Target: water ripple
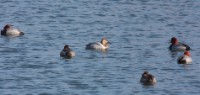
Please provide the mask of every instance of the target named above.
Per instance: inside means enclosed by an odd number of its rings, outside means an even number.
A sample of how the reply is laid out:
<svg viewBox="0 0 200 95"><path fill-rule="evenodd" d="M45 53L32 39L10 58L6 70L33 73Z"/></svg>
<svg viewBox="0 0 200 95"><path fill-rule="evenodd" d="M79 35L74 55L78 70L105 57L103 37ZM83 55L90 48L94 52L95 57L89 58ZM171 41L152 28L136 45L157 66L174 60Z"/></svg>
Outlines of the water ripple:
<svg viewBox="0 0 200 95"><path fill-rule="evenodd" d="M39 95L61 95L65 94L72 95L117 95L148 94L157 94L161 95L178 93L181 94L192 94L197 95L199 93L199 61L199 47L198 43L200 35L199 30L199 22L200 15L198 11L200 10L199 1L191 0L180 1L173 0L169 1L153 0L86 0L82 1L78 0L69 1L63 0L57 0L56 2L52 0L36 0L32 1L28 0L17 1L13 0L0 0L1 30L5 24L9 23L23 31L26 35L11 38L2 36L0 38L0 52L1 56L0 61L0 72L2 77L0 79L0 94L5 95L9 95L14 93L17 95L30 95L34 94ZM185 42L191 46L191 51L193 62L191 65L183 65L177 64L176 60L182 53L171 54L168 49L169 45L169 41L172 36L178 37L181 42ZM110 47L106 52L85 50L85 46L90 42L100 41L102 37L106 37L111 42ZM145 69L157 77L157 84L152 86L144 86L140 84L139 80ZM59 54L65 44L67 44L76 52L76 56L71 59L67 59L60 58Z"/></svg>

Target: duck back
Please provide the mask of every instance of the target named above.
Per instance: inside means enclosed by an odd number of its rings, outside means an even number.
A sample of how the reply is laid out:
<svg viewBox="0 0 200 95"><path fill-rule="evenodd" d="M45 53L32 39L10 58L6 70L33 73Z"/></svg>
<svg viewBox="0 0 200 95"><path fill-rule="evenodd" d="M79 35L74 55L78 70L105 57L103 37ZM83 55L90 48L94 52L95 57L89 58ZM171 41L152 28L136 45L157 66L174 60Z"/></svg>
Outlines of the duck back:
<svg viewBox="0 0 200 95"><path fill-rule="evenodd" d="M94 49L99 50L106 49L105 45L104 47L100 42L95 42L93 43L88 43L90 44L86 45L86 49Z"/></svg>

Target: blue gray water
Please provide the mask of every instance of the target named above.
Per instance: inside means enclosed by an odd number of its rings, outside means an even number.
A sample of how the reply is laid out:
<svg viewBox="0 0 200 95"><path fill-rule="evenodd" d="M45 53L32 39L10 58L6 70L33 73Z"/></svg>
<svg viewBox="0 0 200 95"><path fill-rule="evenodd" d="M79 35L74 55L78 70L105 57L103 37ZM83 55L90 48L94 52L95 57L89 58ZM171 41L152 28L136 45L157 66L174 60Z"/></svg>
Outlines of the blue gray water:
<svg viewBox="0 0 200 95"><path fill-rule="evenodd" d="M176 95L196 95L200 94L200 65L199 61L200 55L200 11L200 0L0 0L0 25L1 29L8 23L23 31L25 35L20 37L8 38L1 35L0 39L0 95ZM191 65L177 65L176 58L183 53L171 54L168 49L169 45L169 41L173 36L177 37L182 42L184 42L191 46L191 52L193 61ZM106 53L101 52L85 50L85 45L90 42L100 41L102 37L106 37L111 42L110 47ZM157 78L157 83L153 86L143 86L138 82L144 70L147 70ZM76 53L75 57L68 60L60 58L59 54L65 44L68 44Z"/></svg>

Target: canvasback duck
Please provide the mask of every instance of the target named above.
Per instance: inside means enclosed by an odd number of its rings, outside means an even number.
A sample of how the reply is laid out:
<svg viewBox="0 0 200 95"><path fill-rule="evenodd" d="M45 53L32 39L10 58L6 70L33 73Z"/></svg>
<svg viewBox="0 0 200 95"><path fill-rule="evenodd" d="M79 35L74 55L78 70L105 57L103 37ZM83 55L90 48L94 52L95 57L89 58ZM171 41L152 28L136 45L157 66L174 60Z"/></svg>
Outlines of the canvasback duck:
<svg viewBox="0 0 200 95"><path fill-rule="evenodd" d="M156 78L152 75L147 72L149 71L144 71L144 72L141 77L140 82L145 85L152 85L156 83Z"/></svg>
<svg viewBox="0 0 200 95"><path fill-rule="evenodd" d="M96 42L90 43L86 45L86 49L100 50L105 50L109 48L108 43L109 43L106 38L102 38L101 42Z"/></svg>
<svg viewBox="0 0 200 95"><path fill-rule="evenodd" d="M172 52L183 51L187 50L188 52L190 49L191 48L187 45L183 43L178 42L178 39L176 37L172 37L171 40L170 44L171 42L171 44L169 48Z"/></svg>
<svg viewBox="0 0 200 95"><path fill-rule="evenodd" d="M1 31L1 35L6 36L17 36L24 35L24 33L15 28L13 28L10 24L6 24L8 25L5 25L3 29Z"/></svg>
<svg viewBox="0 0 200 95"><path fill-rule="evenodd" d="M184 54L179 57L178 58L177 62L180 64L190 64L192 61L191 55L189 51L185 51Z"/></svg>
<svg viewBox="0 0 200 95"><path fill-rule="evenodd" d="M60 56L66 58L71 58L75 56L75 52L70 49L68 45L65 45L63 49L60 53Z"/></svg>

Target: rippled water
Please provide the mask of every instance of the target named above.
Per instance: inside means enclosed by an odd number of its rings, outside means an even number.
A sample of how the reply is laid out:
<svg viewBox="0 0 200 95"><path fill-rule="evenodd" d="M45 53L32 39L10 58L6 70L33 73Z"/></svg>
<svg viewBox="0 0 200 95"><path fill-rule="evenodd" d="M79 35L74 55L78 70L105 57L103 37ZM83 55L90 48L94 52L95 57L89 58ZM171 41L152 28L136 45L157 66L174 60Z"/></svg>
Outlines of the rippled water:
<svg viewBox="0 0 200 95"><path fill-rule="evenodd" d="M175 94L182 95L197 95L200 93L199 89L200 85L200 65L199 61L200 53L199 49L200 45L199 41L200 35L200 1L196 0L55 0L0 0L0 25L1 29L8 23L21 30L26 34L20 37L10 38L0 36L0 94L3 95L87 95L136 95L171 95ZM168 51L169 41L172 36L176 36L180 41L185 42L192 47L191 51L193 62L191 65L180 65L176 63L177 57L183 53L173 55ZM111 43L109 50L104 53L96 51L85 50L85 45L90 42L99 41L102 37L106 37ZM157 84L153 86L143 86L138 82L144 70L147 70L157 78ZM67 60L60 58L59 54L65 44L68 44L76 52L76 56L72 59Z"/></svg>

